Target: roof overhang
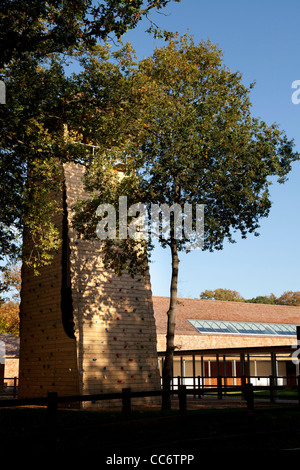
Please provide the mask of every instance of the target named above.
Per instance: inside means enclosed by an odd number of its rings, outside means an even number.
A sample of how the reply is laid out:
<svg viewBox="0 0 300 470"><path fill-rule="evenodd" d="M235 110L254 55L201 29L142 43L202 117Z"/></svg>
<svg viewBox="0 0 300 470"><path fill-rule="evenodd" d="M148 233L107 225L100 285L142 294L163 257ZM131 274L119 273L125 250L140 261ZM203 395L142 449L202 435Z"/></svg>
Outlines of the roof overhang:
<svg viewBox="0 0 300 470"><path fill-rule="evenodd" d="M291 355L295 352L297 347L294 343L290 345L266 346L243 347L229 348L200 349L192 350L174 350L174 356L214 356L218 355L227 356L238 356L242 354L256 355L260 355L273 354L271 353L286 355ZM161 357L165 355L165 351L159 351L157 356Z"/></svg>

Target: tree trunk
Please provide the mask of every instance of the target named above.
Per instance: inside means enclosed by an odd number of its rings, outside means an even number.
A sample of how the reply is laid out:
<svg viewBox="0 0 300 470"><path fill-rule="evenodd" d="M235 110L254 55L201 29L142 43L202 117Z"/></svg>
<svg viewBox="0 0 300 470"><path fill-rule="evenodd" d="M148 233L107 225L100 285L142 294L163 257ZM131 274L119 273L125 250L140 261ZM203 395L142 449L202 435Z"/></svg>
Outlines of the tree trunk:
<svg viewBox="0 0 300 470"><path fill-rule="evenodd" d="M168 319L166 341L166 353L162 375L163 381L163 386L162 409L167 410L171 409L171 395L170 397L171 382L173 375L173 363L174 349L175 325L177 305L177 294L178 276L179 260L177 250L176 240L172 239L171 243L172 268L170 294L170 303L168 313L167 311Z"/></svg>

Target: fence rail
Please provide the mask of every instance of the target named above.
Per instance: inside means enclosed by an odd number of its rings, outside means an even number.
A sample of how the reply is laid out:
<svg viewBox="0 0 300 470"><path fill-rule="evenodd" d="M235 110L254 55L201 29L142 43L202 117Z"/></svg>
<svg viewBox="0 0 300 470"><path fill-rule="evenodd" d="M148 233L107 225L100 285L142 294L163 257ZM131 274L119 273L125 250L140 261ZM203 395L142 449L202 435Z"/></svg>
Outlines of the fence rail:
<svg viewBox="0 0 300 470"><path fill-rule="evenodd" d="M51 421L55 420L58 404L68 403L95 402L109 400L121 400L122 404L122 412L124 420L130 419L132 404L132 399L136 398L151 397L162 397L164 393L168 394L172 397L178 397L179 413L185 413L187 409L187 397L193 395L200 398L207 394L216 393L217 399L222 400L225 395L231 392L241 393L246 406L248 410L253 410L255 401L255 391L259 391L264 390L269 392L270 402L275 403L277 392L281 390L295 390L298 404L300 405L300 375L297 378L298 386L282 386L276 385L271 380L271 385L265 386L255 386L250 383L246 383L241 386L224 386L219 376L218 384L214 387L205 387L189 388L185 385L179 384L176 389L172 389L166 392L163 389L154 391L133 391L129 388L124 388L121 392L115 393L80 395L60 396L55 392L49 392L46 397L20 398L0 399L0 408L5 407L34 406L43 406L47 407Z"/></svg>
<svg viewBox="0 0 300 470"><path fill-rule="evenodd" d="M3 378L3 382L4 383L0 384L0 392L6 393L9 391L13 396L15 398L17 397L18 385L18 377L14 376L16 377L9 377Z"/></svg>

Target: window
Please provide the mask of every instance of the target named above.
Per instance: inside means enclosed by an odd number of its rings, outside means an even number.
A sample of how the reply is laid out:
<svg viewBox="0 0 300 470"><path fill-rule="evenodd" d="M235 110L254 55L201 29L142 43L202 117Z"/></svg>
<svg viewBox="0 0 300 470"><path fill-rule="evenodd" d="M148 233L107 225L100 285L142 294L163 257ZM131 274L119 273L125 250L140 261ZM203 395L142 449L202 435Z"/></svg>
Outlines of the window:
<svg viewBox="0 0 300 470"><path fill-rule="evenodd" d="M296 326L298 325L285 324L250 322L222 321L188 319L192 326L196 328L199 333L206 334L226 334L233 335L231 334L244 335L256 335L279 336L297 336Z"/></svg>

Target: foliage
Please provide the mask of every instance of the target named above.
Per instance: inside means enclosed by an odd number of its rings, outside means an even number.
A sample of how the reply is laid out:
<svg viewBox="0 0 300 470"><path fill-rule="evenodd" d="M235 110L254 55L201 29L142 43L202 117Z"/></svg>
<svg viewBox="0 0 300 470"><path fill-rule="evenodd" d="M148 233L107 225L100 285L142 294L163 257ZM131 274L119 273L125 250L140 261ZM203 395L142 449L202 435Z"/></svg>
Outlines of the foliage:
<svg viewBox="0 0 300 470"><path fill-rule="evenodd" d="M251 303L270 304L275 305L277 302L276 296L273 294L268 295L270 296L258 296L254 298L245 300L246 302Z"/></svg>
<svg viewBox="0 0 300 470"><path fill-rule="evenodd" d="M45 262L49 262L48 252L57 248L57 229L53 226L52 216L59 208L53 196L59 188L59 162L56 155L61 155L60 162L68 159L61 130L65 112L64 99L67 87L62 65L59 60L54 57L42 68L37 60L29 58L22 62L14 62L6 68L2 75L6 82L8 92L6 105L0 108L1 135L0 140L1 164L0 162L1 182L0 237L1 259L20 257L20 238L23 234L24 223L26 219L27 233L30 229L32 239L43 248L40 253L31 253L27 256L33 258L40 258ZM27 185L29 178L32 185Z"/></svg>
<svg viewBox="0 0 300 470"><path fill-rule="evenodd" d="M18 265L6 265L4 268L0 278L0 291L3 296L3 293L10 294L10 298L15 302L19 301L21 286L21 267L18 263ZM9 300L5 297L0 298L0 304Z"/></svg>
<svg viewBox="0 0 300 470"><path fill-rule="evenodd" d="M2 304L0 304L0 333L6 334L10 334L14 336L19 336L19 304L13 301L9 301Z"/></svg>
<svg viewBox="0 0 300 470"><path fill-rule="evenodd" d="M150 23L149 32L168 36L167 32L161 33L149 16L152 12L162 10L171 0L107 0L103 2L95 2L91 0L74 0L66 2L61 0L38 1L34 0L3 0L0 5L0 78L6 85L6 105L0 107L0 122L2 131L0 138L1 157L0 168L1 181L0 186L0 261L17 260L22 256L22 236L31 237L32 249L23 256L38 271L39 266L51 263L54 252L60 247L59 233L52 219L52 214L61 210L55 198L61 188L59 176L62 163L68 161L83 162L87 154L82 145L84 138L77 131L78 119L83 118L83 124L94 114L96 104L79 89L79 83L65 76L64 67L73 59L81 61L84 55L96 47L97 41L103 41L111 36L119 38L129 29L133 29L142 18L148 18ZM114 99L109 98L116 77L106 69L104 98L100 105L97 117L98 135L103 134L97 145L103 145L102 151L113 148L104 124L98 120L100 115L110 116L111 132L118 131L118 120L114 114ZM69 140L64 141L64 124L70 127ZM84 131L85 137L90 132L91 124ZM101 79L105 76L104 67ZM99 79L97 85L102 89ZM82 79L81 86L86 82Z"/></svg>
<svg viewBox="0 0 300 470"><path fill-rule="evenodd" d="M130 46L121 47L116 53L112 54L108 45L94 47L91 51L78 51L77 58L82 68L81 72L70 77L66 76L63 62L60 57L54 55L45 60L43 66L34 58L14 62L2 73L7 84L8 94L6 107L0 107L0 119L2 130L0 138L1 206L0 243L1 253L0 260L17 258L21 256L20 236L24 235L29 238L31 249L22 253L24 261L32 265L38 271L39 266L51 263L53 253L60 247L60 236L52 215L61 211L58 195L62 188L61 165L67 162L87 164L91 161L92 148L98 156L98 161L115 164L119 154L126 149L128 141L138 141L141 125L138 102L141 95L133 89L132 81L127 78L128 71L132 63Z"/></svg>
<svg viewBox="0 0 300 470"><path fill-rule="evenodd" d="M95 2L91 0L70 0L66 1L60 0L2 0L0 7L0 45L1 53L0 68L14 59L23 59L28 53L42 59L50 53L63 53L73 51L82 46L89 47L96 44L97 40L105 40L111 35L120 38L127 30L135 28L139 21L144 17L149 18L149 12L162 9L172 0L108 0ZM149 32L167 37L171 33L161 31L150 18Z"/></svg>
<svg viewBox="0 0 300 470"><path fill-rule="evenodd" d="M227 289L222 289L220 288L213 291L207 290L201 292L200 297L202 299L209 299L223 301L229 301L244 302L245 300L239 293L239 292L233 290Z"/></svg>
<svg viewBox="0 0 300 470"><path fill-rule="evenodd" d="M236 301L250 303L268 304L275 305L298 306L300 305L300 292L296 291L286 291L278 298L272 293L269 295L262 295L249 299L245 299L241 296L239 292L227 289L217 289L213 290L206 290L200 293L200 299L207 299L227 301Z"/></svg>
<svg viewBox="0 0 300 470"><path fill-rule="evenodd" d="M277 305L296 306L300 306L300 291L285 291L280 297L276 299L276 303Z"/></svg>

